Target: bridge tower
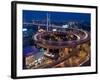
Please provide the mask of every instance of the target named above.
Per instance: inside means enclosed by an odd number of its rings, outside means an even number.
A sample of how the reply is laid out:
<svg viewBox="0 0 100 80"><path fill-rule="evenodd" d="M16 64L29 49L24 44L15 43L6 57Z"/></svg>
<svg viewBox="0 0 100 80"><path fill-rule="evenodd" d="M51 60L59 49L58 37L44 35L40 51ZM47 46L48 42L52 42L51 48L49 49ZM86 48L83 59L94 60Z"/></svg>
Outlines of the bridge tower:
<svg viewBox="0 0 100 80"><path fill-rule="evenodd" d="M47 32L49 30L50 22L50 15L51 14L47 13Z"/></svg>

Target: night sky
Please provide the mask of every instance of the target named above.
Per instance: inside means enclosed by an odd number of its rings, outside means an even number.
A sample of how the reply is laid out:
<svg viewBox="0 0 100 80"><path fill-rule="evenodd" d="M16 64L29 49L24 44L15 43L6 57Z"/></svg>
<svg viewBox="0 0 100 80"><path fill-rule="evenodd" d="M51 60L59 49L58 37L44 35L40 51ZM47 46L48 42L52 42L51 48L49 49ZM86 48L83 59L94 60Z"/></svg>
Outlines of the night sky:
<svg viewBox="0 0 100 80"><path fill-rule="evenodd" d="M90 22L90 19L91 15L87 13L77 13L63 12L54 12L40 11L35 11L27 10L23 10L23 22L32 22L32 20L46 20L47 18L47 13L51 14L50 15L50 20L53 21L81 21Z"/></svg>

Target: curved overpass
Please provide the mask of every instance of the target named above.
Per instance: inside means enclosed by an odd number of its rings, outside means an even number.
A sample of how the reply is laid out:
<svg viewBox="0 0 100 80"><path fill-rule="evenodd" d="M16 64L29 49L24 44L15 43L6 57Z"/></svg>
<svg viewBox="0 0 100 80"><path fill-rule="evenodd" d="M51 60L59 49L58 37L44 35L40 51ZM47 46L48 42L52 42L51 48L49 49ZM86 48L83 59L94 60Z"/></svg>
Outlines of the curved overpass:
<svg viewBox="0 0 100 80"><path fill-rule="evenodd" d="M36 44L42 47L47 48L52 48L50 49L55 48L57 48L55 49L70 47L74 47L80 44L82 44L90 40L90 36L88 32L83 30L78 29L68 28L69 29L63 32L56 32L58 31L52 32L48 32L38 33L34 35L34 39L36 42ZM43 37L47 36L45 35L50 36L50 34L54 34L52 33L66 34L66 37L68 35L72 35L76 37L75 41L74 39L70 40L65 40L61 41L57 40L59 41L50 40L47 40Z"/></svg>

